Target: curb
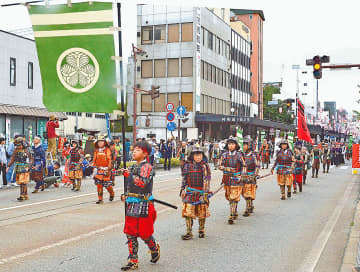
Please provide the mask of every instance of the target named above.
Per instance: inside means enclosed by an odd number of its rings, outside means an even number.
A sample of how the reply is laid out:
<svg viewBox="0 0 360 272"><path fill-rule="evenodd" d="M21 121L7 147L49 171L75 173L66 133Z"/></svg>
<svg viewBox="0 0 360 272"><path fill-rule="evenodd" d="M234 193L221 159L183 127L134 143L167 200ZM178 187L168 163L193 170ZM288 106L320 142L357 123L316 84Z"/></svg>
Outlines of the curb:
<svg viewBox="0 0 360 272"><path fill-rule="evenodd" d="M349 235L344 254L342 264L340 270L340 272L347 272L352 271L356 272L360 271L360 202L358 198L357 200L357 204L354 215L353 220L353 226L351 227Z"/></svg>

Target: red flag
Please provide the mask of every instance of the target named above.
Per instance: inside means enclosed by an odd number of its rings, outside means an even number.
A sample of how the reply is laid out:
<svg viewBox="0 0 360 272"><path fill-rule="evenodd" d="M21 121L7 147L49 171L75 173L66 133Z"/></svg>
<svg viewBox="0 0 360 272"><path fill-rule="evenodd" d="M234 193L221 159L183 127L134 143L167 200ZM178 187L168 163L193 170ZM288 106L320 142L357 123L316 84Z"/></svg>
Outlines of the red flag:
<svg viewBox="0 0 360 272"><path fill-rule="evenodd" d="M312 141L309 130L308 130L305 116L304 115L304 107L300 101L299 99L298 102L298 124L297 135L298 139L300 139L308 142L312 142Z"/></svg>

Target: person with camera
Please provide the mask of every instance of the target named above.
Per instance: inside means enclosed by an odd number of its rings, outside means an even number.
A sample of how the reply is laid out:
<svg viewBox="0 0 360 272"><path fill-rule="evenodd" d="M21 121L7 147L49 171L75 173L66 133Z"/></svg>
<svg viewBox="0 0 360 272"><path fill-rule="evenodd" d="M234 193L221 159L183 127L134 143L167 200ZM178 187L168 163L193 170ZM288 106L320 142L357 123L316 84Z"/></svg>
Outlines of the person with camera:
<svg viewBox="0 0 360 272"><path fill-rule="evenodd" d="M46 134L48 141L48 152L51 152L53 160L54 159L56 159L56 153L57 149L56 146L56 142L57 136L55 130L57 128L59 128L59 123L57 118L56 118L54 114L50 115L49 120L46 124Z"/></svg>

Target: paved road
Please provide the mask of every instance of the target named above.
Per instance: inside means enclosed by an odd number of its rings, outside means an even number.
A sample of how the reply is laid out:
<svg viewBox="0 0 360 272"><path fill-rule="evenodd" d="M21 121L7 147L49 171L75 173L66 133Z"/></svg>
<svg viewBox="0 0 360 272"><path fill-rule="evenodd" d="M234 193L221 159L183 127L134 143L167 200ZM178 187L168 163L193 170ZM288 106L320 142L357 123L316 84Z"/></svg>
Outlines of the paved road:
<svg viewBox="0 0 360 272"><path fill-rule="evenodd" d="M279 190L274 176L263 179L259 185L254 215L248 218L241 217L235 225L227 225L228 207L221 192L211 200L211 216L207 221L207 238L199 240L183 241L179 238L185 232L185 222L180 216L180 210L176 211L157 205L158 217L155 228L155 236L161 245L162 253L160 262L154 266L149 263L149 256L144 245L140 243L140 271L338 271L340 266L354 210L359 194L359 181L357 176L352 176L350 167L346 165L340 168L332 168L330 174L321 174L319 179L310 179L303 193L295 195L289 200L281 201ZM100 206L93 204L96 199L95 187L89 179L85 184L83 191L77 194L63 188L50 190L32 197L29 202L19 203L13 201L18 192L13 189L0 191L0 271L34 271L38 272L45 271L119 271L127 257L126 239L122 232L123 222L123 205L117 196L115 203L106 203ZM178 169L171 172L159 172L156 178L154 188L156 197L180 206L181 202L178 196L180 181ZM214 172L212 188L216 189L220 181L220 172ZM116 187L118 196L122 191L120 179ZM20 208L19 205L32 205ZM244 209L244 200L240 208ZM52 202L51 199L61 199Z"/></svg>

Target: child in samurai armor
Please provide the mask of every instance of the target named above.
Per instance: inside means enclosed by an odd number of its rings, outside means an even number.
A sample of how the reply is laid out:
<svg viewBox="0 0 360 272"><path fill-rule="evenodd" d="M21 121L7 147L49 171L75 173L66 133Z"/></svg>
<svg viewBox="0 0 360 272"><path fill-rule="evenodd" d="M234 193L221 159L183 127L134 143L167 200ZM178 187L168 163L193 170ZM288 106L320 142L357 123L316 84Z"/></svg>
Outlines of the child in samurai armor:
<svg viewBox="0 0 360 272"><path fill-rule="evenodd" d="M32 152L32 163L31 176L31 180L34 180L36 183L35 190L31 193L38 193L38 192L40 188L43 192L45 188L44 181L44 173L43 175L46 165L46 163L45 152L41 144L41 140L40 136L36 136L33 141Z"/></svg>
<svg viewBox="0 0 360 272"><path fill-rule="evenodd" d="M225 194L225 198L229 201L230 207L230 215L228 221L229 224L233 224L238 217L237 206L241 196L242 190L242 183L240 179L241 173L243 166L243 156L241 151L239 151L240 147L236 139L231 136L227 141L225 147L226 152L224 152L220 158L219 166L218 169L224 172L222 182L224 184Z"/></svg>
<svg viewBox="0 0 360 272"><path fill-rule="evenodd" d="M346 160L350 160L351 157L352 159L352 144L348 143L346 146Z"/></svg>
<svg viewBox="0 0 360 272"><path fill-rule="evenodd" d="M267 170L270 162L270 148L268 144L266 139L264 139L263 144L261 146L260 152L262 165L262 169L264 169L265 164Z"/></svg>
<svg viewBox="0 0 360 272"><path fill-rule="evenodd" d="M309 154L306 147L304 145L301 149L301 155L303 156L304 162L302 169L303 182L304 186L306 184L307 172L309 168L310 170L310 165Z"/></svg>
<svg viewBox="0 0 360 272"><path fill-rule="evenodd" d="M293 184L293 172L295 161L293 154L289 147L288 141L286 139L282 139L279 144L281 149L278 152L273 166L271 170L272 175L276 167L278 185L280 186L281 194L281 200L285 200L285 185L287 188L287 197L290 198L291 196L291 188Z"/></svg>
<svg viewBox="0 0 360 272"><path fill-rule="evenodd" d="M30 166L31 156L29 150L29 145L25 141L25 139L21 136L17 136L14 141L15 149L13 154L8 165L7 170L8 172L10 167L14 164L14 172L16 176L16 182L20 187L20 196L16 199L19 201L28 200L27 184L29 183L30 179Z"/></svg>
<svg viewBox="0 0 360 272"><path fill-rule="evenodd" d="M302 192L302 187L303 177L302 175L304 163L304 158L302 154L301 155L300 146L299 148L298 146L294 148L295 154L294 156L295 160L294 176L293 181L293 186L294 190L293 193L296 194L297 192L297 186L299 186L299 192Z"/></svg>
<svg viewBox="0 0 360 272"><path fill-rule="evenodd" d="M110 149L109 145L105 140L103 136L99 136L95 144L96 149L94 153L93 166L95 169L95 177L94 175L95 184L97 187L98 196L98 200L96 204L103 204L103 188L106 188L110 195L109 201L113 201L114 197L112 174L113 164L114 160L112 158L112 153Z"/></svg>
<svg viewBox="0 0 360 272"><path fill-rule="evenodd" d="M323 173L329 173L329 170L331 162L331 151L328 145L329 144L325 144L324 146L323 153L323 159L322 157L323 163Z"/></svg>
<svg viewBox="0 0 360 272"><path fill-rule="evenodd" d="M241 176L241 181L243 182L243 186L242 195L246 201L246 208L243 216L248 217L254 210L253 201L255 200L256 194L256 187L257 189L256 179L258 178L260 169L260 161L258 160L256 152L252 150L251 145L252 147L252 141L249 136L244 138L243 143L243 147L244 151L243 158L244 162L243 163L244 167Z"/></svg>
<svg viewBox="0 0 360 272"><path fill-rule="evenodd" d="M205 219L210 216L209 207L208 195L210 187L211 172L208 163L204 161L205 156L204 152L199 148L194 147L192 150L183 168L183 179L180 193L183 203L182 216L186 221L187 230L186 234L182 236L182 240L189 240L193 238L192 229L193 223L193 219L199 218L199 238L205 238Z"/></svg>
<svg viewBox="0 0 360 272"><path fill-rule="evenodd" d="M312 162L312 178L316 177L317 178L318 178L318 174L320 166L320 163L322 156L321 150L319 149L318 145L314 145L314 147L311 153ZM317 174L316 175L316 176L313 175Z"/></svg>
<svg viewBox="0 0 360 272"><path fill-rule="evenodd" d="M82 160L83 150L79 147L79 143L76 141L72 141L72 147L70 151L69 168L68 174L73 186L72 190L76 191L80 191L81 186L82 172L81 166Z"/></svg>
<svg viewBox="0 0 360 272"><path fill-rule="evenodd" d="M154 229L154 225L156 218L156 211L154 206L152 193L153 187L153 180L154 172L149 160L149 155L152 150L151 145L145 141L140 141L135 144L133 155L133 159L137 162L127 170L121 168L121 171L127 181L127 189L125 194L121 196L121 200L126 202L126 213L124 231L129 242L127 242L129 251L128 264L121 268L122 271L134 270L138 268L138 236L146 243L151 253L151 258L150 262L155 263L160 259L160 246L156 242L153 236Z"/></svg>

